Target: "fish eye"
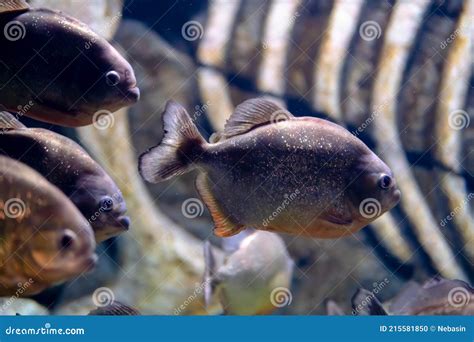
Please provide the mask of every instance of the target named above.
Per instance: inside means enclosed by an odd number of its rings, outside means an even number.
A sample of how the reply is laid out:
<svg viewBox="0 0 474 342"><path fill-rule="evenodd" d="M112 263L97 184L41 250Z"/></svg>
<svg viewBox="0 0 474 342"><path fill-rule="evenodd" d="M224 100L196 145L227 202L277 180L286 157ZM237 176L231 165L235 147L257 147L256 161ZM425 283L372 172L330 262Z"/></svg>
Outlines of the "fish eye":
<svg viewBox="0 0 474 342"><path fill-rule="evenodd" d="M116 86L120 81L120 75L115 71L110 71L105 74L107 84L111 86Z"/></svg>
<svg viewBox="0 0 474 342"><path fill-rule="evenodd" d="M107 212L112 210L113 208L114 203L112 197L108 196L104 196L100 201L99 203L100 209Z"/></svg>
<svg viewBox="0 0 474 342"><path fill-rule="evenodd" d="M391 186L392 182L392 178L388 175L384 174L380 177L379 182L379 187L382 189L387 189Z"/></svg>
<svg viewBox="0 0 474 342"><path fill-rule="evenodd" d="M74 242L76 238L76 234L73 232L69 230L66 230L66 231L59 241L59 246L61 250L67 249L73 246Z"/></svg>

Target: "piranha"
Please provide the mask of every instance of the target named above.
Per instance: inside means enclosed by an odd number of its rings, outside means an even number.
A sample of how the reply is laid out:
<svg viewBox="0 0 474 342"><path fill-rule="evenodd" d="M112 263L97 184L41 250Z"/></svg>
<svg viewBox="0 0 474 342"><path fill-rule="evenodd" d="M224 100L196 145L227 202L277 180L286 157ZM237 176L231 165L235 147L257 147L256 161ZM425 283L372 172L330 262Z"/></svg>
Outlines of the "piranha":
<svg viewBox="0 0 474 342"><path fill-rule="evenodd" d="M247 100L239 105L226 124L224 131L208 144L201 136L186 110L176 102L168 102L163 117L165 134L160 144L144 153L140 158L139 171L144 179L154 184L197 168L200 172L196 181L196 187L211 213L215 226L215 235L222 237L231 236L250 226L258 229L321 238L336 238L356 232L399 203L400 195L392 170L359 139L340 126L325 120L311 117L296 117L272 101L262 98Z"/></svg>
<svg viewBox="0 0 474 342"><path fill-rule="evenodd" d="M12 115L6 112L0 112L0 155L4 155L28 165L44 176L47 180L60 189L76 206L91 225L94 231L97 243L118 235L129 229L130 223L129 217L124 215L127 209L121 192L116 184L100 165L81 147L69 138L48 130L39 128L27 128Z"/></svg>
<svg viewBox="0 0 474 342"><path fill-rule="evenodd" d="M411 282L391 301L389 308L390 312L399 315L466 315L470 316L474 315L474 289L467 283L461 280L452 280L439 277L435 277L422 284Z"/></svg>
<svg viewBox="0 0 474 342"><path fill-rule="evenodd" d="M18 293L22 296L27 296L35 294L50 286L73 278L92 269L98 260L94 252L95 244L93 233L89 224L79 211L63 193L38 173L26 165L6 157L0 155L0 296L10 296Z"/></svg>
<svg viewBox="0 0 474 342"><path fill-rule="evenodd" d="M122 303L118 301L114 301L110 304L102 307L98 307L97 309L91 311L88 315L95 316L137 316L142 314L134 308Z"/></svg>
<svg viewBox="0 0 474 342"><path fill-rule="evenodd" d="M106 40L94 32L85 24L60 12L47 9L31 9L23 0L0 0L0 86L0 103L6 111L19 111L23 114L42 121L65 126L75 127L89 125L106 113L114 112L123 107L131 105L138 101L140 94L132 67Z"/></svg>
<svg viewBox="0 0 474 342"><path fill-rule="evenodd" d="M226 247L226 240L236 237L224 239L224 248L228 253L221 265L217 265L210 243L206 242L204 248L206 267L204 283L205 302L208 307L214 296L218 296L222 305L225 315L259 315L268 314L291 301L291 293L289 289L293 272L294 264L288 253L283 240L276 234L263 231L254 231L250 233L244 232L236 236L240 241L232 252Z"/></svg>
<svg viewBox="0 0 474 342"><path fill-rule="evenodd" d="M474 289L466 282L459 280L451 280L439 277L435 277L422 284L411 281L393 298L386 303L382 304L372 292L364 289L359 289L353 297L352 302L353 314L362 315L463 315L472 316L474 313Z"/></svg>

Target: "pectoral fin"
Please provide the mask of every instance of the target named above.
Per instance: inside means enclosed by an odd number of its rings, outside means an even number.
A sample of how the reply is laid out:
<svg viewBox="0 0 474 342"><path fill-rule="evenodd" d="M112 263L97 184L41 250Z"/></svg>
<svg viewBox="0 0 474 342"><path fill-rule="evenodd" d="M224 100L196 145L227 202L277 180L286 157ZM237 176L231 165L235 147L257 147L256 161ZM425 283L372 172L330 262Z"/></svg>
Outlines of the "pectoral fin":
<svg viewBox="0 0 474 342"><path fill-rule="evenodd" d="M344 226L352 224L353 220L352 219L349 215L346 216L334 210L329 210L323 214L322 213L321 218L331 223L338 225L344 225Z"/></svg>
<svg viewBox="0 0 474 342"><path fill-rule="evenodd" d="M237 234L245 228L243 225L237 223L235 219L230 215L226 214L221 208L219 204L212 193L210 189L208 177L204 172L198 175L196 182L196 187L200 195L210 212L214 222L215 226L214 230L214 234L219 237L227 237L232 236Z"/></svg>

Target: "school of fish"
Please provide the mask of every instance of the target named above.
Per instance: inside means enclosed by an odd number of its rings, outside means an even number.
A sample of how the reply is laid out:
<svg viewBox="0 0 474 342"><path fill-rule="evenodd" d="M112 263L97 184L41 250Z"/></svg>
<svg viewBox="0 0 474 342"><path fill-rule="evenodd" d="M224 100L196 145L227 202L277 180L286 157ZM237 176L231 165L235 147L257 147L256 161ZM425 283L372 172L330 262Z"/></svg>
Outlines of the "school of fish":
<svg viewBox="0 0 474 342"><path fill-rule="evenodd" d="M218 297L224 314L237 315L269 314L277 308L272 298L274 289L291 287L294 264L279 233L325 239L334 239L354 234L396 206L402 197L394 173L367 145L340 125L314 117L296 117L271 98L258 97L244 101L234 109L223 130L206 141L186 109L177 102L169 101L163 114L164 134L162 141L141 155L137 169L145 181L157 184L197 169L196 188L214 220L214 234L223 239L225 258L217 261L209 241L204 243L204 299L207 306ZM110 114L139 101L140 93L132 67L110 43L77 19L53 10L31 8L24 0L0 0L0 29L5 33L0 39L0 296L16 295L21 284L28 284L21 296L30 296L91 271L97 263L96 245L127 231L131 225L124 197L112 177L78 144L69 138L47 129L26 127L21 121L22 116L65 127L79 127L94 124L102 113ZM453 289L463 288L473 298L473 288L461 281L435 278L421 286L412 286L391 302L391 311L400 314L472 314L472 307L463 308L463 313L447 308L446 299ZM389 311L370 291L360 289L353 297L352 305L355 310L369 295L374 298L359 314L387 315ZM89 315L140 315L139 310L114 300L110 305L91 311ZM335 302L328 301L328 313L344 314Z"/></svg>

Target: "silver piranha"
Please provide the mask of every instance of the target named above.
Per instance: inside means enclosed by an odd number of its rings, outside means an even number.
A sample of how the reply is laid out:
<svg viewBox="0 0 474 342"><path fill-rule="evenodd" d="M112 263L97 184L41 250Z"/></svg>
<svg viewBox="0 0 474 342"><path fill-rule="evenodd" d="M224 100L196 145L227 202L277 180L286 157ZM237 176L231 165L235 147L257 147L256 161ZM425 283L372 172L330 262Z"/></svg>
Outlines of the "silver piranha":
<svg viewBox="0 0 474 342"><path fill-rule="evenodd" d="M91 225L94 231L97 243L118 235L129 229L130 223L129 217L125 216L126 204L117 185L99 164L93 160L87 152L75 142L68 138L48 130L39 128L27 128L9 113L0 112L0 155L4 155L26 164L34 169L65 193L81 212Z"/></svg>
<svg viewBox="0 0 474 342"><path fill-rule="evenodd" d="M94 32L85 24L60 12L44 9L32 9L22 0L0 0L0 30L5 33L0 36L0 83L0 103L7 111L16 111L22 107L22 114L39 120L61 125L75 127L89 125L103 115L135 103L140 95L132 67L106 40Z"/></svg>
<svg viewBox="0 0 474 342"><path fill-rule="evenodd" d="M92 230L87 221L76 208L61 191L52 185L38 173L26 165L0 155L0 296L7 296L20 293L24 296L32 295L41 291L47 287L73 278L95 266L98 257L94 254L95 244Z"/></svg>
<svg viewBox="0 0 474 342"><path fill-rule="evenodd" d="M204 279L206 304L209 305L214 295L218 296L225 313L229 315L245 315L268 314L285 304L285 299L288 305L291 299L290 285L292 278L294 264L289 255L283 241L277 234L260 231L255 231L242 237L237 249L226 257L222 265L217 265L209 241L205 245L206 274Z"/></svg>
<svg viewBox="0 0 474 342"><path fill-rule="evenodd" d="M196 182L198 191L209 209L215 224L215 234L222 237L234 235L247 227L254 227L258 229L321 238L336 238L356 232L399 203L400 194L392 171L361 141L342 127L325 120L309 117L297 118L270 100L258 98L246 101L237 107L225 126L225 130L210 143L205 142L185 109L177 103L169 102L163 115L165 135L161 143L141 156L139 166L140 173L147 181L156 183L197 168L201 171Z"/></svg>

